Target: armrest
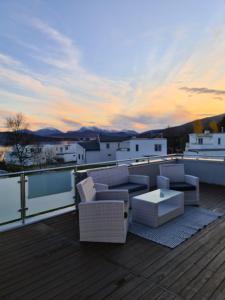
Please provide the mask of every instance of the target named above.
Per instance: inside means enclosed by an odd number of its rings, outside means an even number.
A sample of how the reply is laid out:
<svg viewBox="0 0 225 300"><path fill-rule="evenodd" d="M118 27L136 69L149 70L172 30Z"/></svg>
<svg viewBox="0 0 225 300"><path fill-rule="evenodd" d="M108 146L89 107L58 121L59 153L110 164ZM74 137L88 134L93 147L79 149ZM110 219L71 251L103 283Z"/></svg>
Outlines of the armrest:
<svg viewBox="0 0 225 300"><path fill-rule="evenodd" d="M94 186L96 190L97 191L108 190L108 185L107 184L95 183Z"/></svg>
<svg viewBox="0 0 225 300"><path fill-rule="evenodd" d="M147 185L149 188L149 176L141 175L129 175L128 177L128 181L132 183L143 184Z"/></svg>
<svg viewBox="0 0 225 300"><path fill-rule="evenodd" d="M109 190L105 191L97 191L96 194L96 198L99 203L99 200L112 200L116 201L121 200L125 202L128 202L129 200L129 194L127 190Z"/></svg>
<svg viewBox="0 0 225 300"><path fill-rule="evenodd" d="M185 182L195 186L198 186L199 184L199 178L195 176L189 175L185 175Z"/></svg>
<svg viewBox="0 0 225 300"><path fill-rule="evenodd" d="M157 176L157 187L163 189L169 189L170 187L170 182L169 178L168 178L164 176Z"/></svg>
<svg viewBox="0 0 225 300"><path fill-rule="evenodd" d="M101 217L106 218L107 216L111 217L114 215L121 216L123 219L125 215L124 213L125 211L124 201L119 201L114 200L110 201L97 201L83 202L79 203L79 221L86 221L90 223L91 219L95 219L99 220Z"/></svg>

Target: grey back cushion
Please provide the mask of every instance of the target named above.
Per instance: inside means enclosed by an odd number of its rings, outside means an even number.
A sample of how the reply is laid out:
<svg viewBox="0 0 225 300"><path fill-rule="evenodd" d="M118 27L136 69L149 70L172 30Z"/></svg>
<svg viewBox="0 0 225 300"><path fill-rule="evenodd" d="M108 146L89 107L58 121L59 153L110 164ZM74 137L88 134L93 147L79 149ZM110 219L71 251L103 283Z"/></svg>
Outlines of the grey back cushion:
<svg viewBox="0 0 225 300"><path fill-rule="evenodd" d="M160 175L169 178L171 182L184 182L185 175L184 170L184 165L182 164L161 164L160 167Z"/></svg>
<svg viewBox="0 0 225 300"><path fill-rule="evenodd" d="M91 177L89 177L85 179L84 180L77 184L77 188L82 202L88 202L96 200L96 191L94 187L94 183Z"/></svg>
<svg viewBox="0 0 225 300"><path fill-rule="evenodd" d="M95 183L99 183L106 184L109 186L113 186L126 183L128 182L129 171L127 165L122 165L120 166L97 170L91 170L87 172L88 176L92 177L94 182Z"/></svg>

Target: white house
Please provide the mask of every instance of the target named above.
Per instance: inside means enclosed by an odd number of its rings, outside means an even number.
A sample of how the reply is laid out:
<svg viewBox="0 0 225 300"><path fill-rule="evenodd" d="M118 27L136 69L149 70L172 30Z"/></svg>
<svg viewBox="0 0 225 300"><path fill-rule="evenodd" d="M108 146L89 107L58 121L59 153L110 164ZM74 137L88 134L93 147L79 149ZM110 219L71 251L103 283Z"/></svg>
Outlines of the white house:
<svg viewBox="0 0 225 300"><path fill-rule="evenodd" d="M185 151L184 154L187 155L192 155L197 156L195 155L204 156L225 156L225 133L211 133L208 131L203 132L205 133L197 134L195 133L189 134L189 143L186 143Z"/></svg>
<svg viewBox="0 0 225 300"><path fill-rule="evenodd" d="M119 147L119 143L121 139L116 138L116 139L111 138L113 139L100 138L100 139L93 141L82 142L78 142L76 146L77 162L77 164L85 164L101 162L114 161L116 160L116 151Z"/></svg>
<svg viewBox="0 0 225 300"><path fill-rule="evenodd" d="M60 160L65 163L73 162L77 162L77 156L76 151L77 147L76 146L76 142L71 142L73 143L66 143L58 144L54 145L53 150L55 152L55 156L56 160Z"/></svg>
<svg viewBox="0 0 225 300"><path fill-rule="evenodd" d="M119 145L119 149L116 152L116 160L122 160L152 156L162 156L167 155L167 139L161 138L155 138L151 139L143 138L134 138L129 140L121 142Z"/></svg>

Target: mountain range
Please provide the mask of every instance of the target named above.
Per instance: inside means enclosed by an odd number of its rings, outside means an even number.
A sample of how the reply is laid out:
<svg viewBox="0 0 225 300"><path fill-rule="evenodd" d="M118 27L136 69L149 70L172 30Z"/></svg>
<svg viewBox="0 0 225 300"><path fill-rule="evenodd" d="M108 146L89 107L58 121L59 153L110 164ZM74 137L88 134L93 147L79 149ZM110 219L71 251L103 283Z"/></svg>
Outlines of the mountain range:
<svg viewBox="0 0 225 300"><path fill-rule="evenodd" d="M119 131L115 130L109 130L103 129L96 127L81 127L79 130L63 132L57 129L53 128L45 128L34 131L32 133L39 136L47 137L64 138L75 139L96 137L100 135L106 136L117 137L129 137L138 135L139 134L135 131L129 130L123 130Z"/></svg>
<svg viewBox="0 0 225 300"><path fill-rule="evenodd" d="M25 133L31 136L32 140L36 140L40 142L52 141L65 140L76 140L92 138L100 136L105 138L112 139L118 138L120 139L124 138L124 139L132 137L146 138L163 137L167 138L168 142L168 148L172 147L170 151L174 152L179 151L176 149L183 149L185 144L188 140L188 134L193 132L193 125L195 121L193 121L177 126L175 126L162 129L157 129L146 131L141 133L131 130L120 130L122 131L102 129L97 127L82 127L78 130L63 132L55 128L44 128L34 131L26 130ZM225 113L218 115L204 118L200 119L202 124L204 128L207 128L209 122L213 121L220 122L225 115ZM6 143L8 132L0 132L0 146Z"/></svg>

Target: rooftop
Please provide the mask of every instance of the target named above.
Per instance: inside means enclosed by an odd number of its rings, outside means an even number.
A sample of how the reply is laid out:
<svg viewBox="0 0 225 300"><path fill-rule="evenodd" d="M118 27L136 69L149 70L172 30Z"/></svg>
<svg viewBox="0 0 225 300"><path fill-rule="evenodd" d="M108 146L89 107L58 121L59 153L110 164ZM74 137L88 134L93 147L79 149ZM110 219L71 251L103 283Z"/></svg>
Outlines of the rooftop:
<svg viewBox="0 0 225 300"><path fill-rule="evenodd" d="M96 140L92 140L94 141L90 141L78 142L79 145L83 147L86 151L100 151L100 145L98 141Z"/></svg>
<svg viewBox="0 0 225 300"><path fill-rule="evenodd" d="M128 233L126 245L99 244L93 243L80 243L78 236L78 216L76 212L72 212L1 234L0 246L1 258L1 268L0 299L7 299L105 299L175 299L224 299L225 289L225 217L219 219L173 250ZM200 189L201 206L225 212L225 186L201 184Z"/></svg>

